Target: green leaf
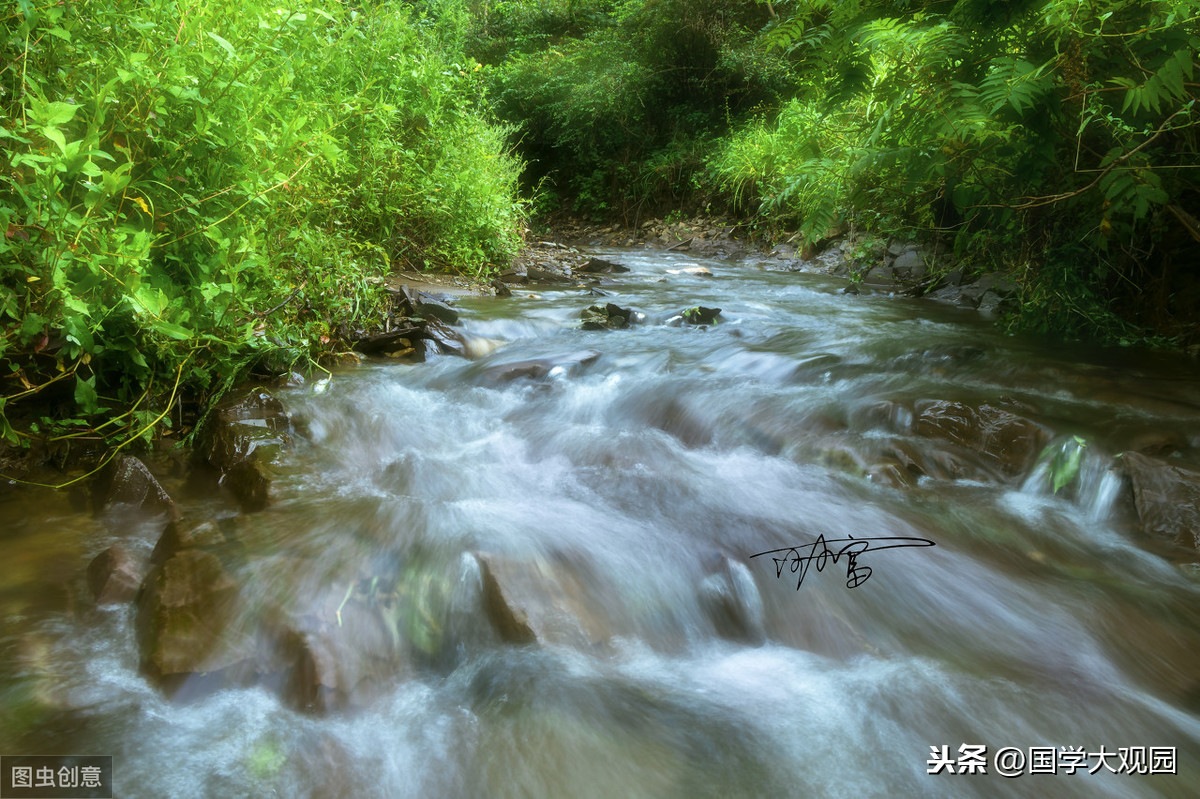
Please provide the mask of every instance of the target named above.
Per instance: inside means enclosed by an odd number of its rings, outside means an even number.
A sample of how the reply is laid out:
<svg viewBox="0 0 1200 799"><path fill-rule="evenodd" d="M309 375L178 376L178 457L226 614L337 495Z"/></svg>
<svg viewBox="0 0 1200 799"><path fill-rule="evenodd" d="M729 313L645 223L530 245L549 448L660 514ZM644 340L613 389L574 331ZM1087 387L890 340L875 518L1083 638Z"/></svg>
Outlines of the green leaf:
<svg viewBox="0 0 1200 799"><path fill-rule="evenodd" d="M155 320L151 322L151 327L158 332L170 338L177 340L187 340L193 338L194 332L188 329L176 324L159 320Z"/></svg>
<svg viewBox="0 0 1200 799"><path fill-rule="evenodd" d="M232 45L227 40L215 33L211 32L207 32L207 36L212 39L226 51L231 59L236 59L236 53Z"/></svg>
<svg viewBox="0 0 1200 799"><path fill-rule="evenodd" d="M74 395L75 400L81 411L86 414L94 414L100 411L99 398L95 386L95 376L85 380L77 376L77 380Z"/></svg>
<svg viewBox="0 0 1200 799"><path fill-rule="evenodd" d="M49 126L42 129L42 132L45 137L55 143L64 156L67 155L67 146L65 138L62 132L58 128Z"/></svg>
<svg viewBox="0 0 1200 799"><path fill-rule="evenodd" d="M37 122L43 125L57 125L64 124L72 120L80 106L68 103L58 102L45 103L35 98L31 98L30 109L30 115Z"/></svg>

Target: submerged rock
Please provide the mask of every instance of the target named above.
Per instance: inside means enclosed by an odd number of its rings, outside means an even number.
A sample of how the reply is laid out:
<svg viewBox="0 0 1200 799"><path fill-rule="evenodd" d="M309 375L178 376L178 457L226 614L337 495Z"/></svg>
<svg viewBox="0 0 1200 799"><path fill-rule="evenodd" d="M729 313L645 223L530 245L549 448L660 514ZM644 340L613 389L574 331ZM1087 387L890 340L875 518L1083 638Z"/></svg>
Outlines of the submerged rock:
<svg viewBox="0 0 1200 799"><path fill-rule="evenodd" d="M588 349L564 355L496 364L488 366L475 375L474 382L481 385L492 386L521 379L541 380L557 370L570 375L575 375L595 362L600 356L600 352Z"/></svg>
<svg viewBox="0 0 1200 799"><path fill-rule="evenodd" d="M130 601L135 597L143 576L136 560L127 550L117 545L100 552L90 563L87 572L89 588L98 605L107 605L120 604Z"/></svg>
<svg viewBox="0 0 1200 799"><path fill-rule="evenodd" d="M1130 451L1124 453L1121 458L1132 485L1134 501L1143 530L1149 533L1170 537L1178 544L1200 551L1200 473L1160 459Z"/></svg>
<svg viewBox="0 0 1200 799"><path fill-rule="evenodd" d="M747 565L722 554L716 566L700 585L700 598L701 604L720 636L726 639L758 645L766 641L763 600Z"/></svg>
<svg viewBox="0 0 1200 799"><path fill-rule="evenodd" d="M1035 422L1006 410L987 404L974 407L961 402L939 401L922 401L915 404L916 418L914 429L918 435L943 440L981 455L1007 477L1015 477L1026 473L1050 439L1050 431Z"/></svg>
<svg viewBox="0 0 1200 799"><path fill-rule="evenodd" d="M599 604L589 595L584 583L567 562L545 560L519 561L493 554L475 553L482 575L484 611L502 640L514 643L563 644L586 650L606 645L612 635L607 621L595 611Z"/></svg>

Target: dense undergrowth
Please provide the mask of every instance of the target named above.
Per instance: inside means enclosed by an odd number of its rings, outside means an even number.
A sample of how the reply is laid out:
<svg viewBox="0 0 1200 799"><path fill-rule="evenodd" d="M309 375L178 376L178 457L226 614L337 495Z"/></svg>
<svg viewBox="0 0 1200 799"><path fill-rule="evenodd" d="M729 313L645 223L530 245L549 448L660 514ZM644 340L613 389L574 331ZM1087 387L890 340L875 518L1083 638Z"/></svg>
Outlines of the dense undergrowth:
<svg viewBox="0 0 1200 799"><path fill-rule="evenodd" d="M19 0L0 17L0 232L0 436L13 444L52 434L118 443L147 437L179 420L177 403L186 396L199 408L254 368L276 373L307 364L378 322L386 297L378 278L400 267L444 267L477 276L509 261L520 245L525 205L516 192L520 165L509 149L506 130L483 115L479 67L460 51L466 12L450 7L430 16L399 2L283 6L251 0L45 3Z"/></svg>
<svg viewBox="0 0 1200 799"><path fill-rule="evenodd" d="M491 4L488 13L476 12L472 52L486 64L497 108L522 131L522 149L547 201L569 203L575 212L633 222L649 214L706 208L749 219L769 234L820 242L835 232L855 228L886 237L936 239L974 271L1004 270L1023 286L1017 326L1058 334L1104 340L1195 341L1200 320L1200 157L1200 69L1200 1L1028 0L1001 3L990 0L809 0L710 2L706 0L541 0Z"/></svg>

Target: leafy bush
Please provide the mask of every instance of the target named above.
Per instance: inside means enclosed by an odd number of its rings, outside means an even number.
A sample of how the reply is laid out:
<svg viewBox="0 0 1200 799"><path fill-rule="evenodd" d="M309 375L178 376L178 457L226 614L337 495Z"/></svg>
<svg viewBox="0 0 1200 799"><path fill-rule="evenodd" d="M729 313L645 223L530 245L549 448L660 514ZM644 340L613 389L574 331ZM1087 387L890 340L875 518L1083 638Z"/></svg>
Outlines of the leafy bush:
<svg viewBox="0 0 1200 799"><path fill-rule="evenodd" d="M34 396L52 382L73 380L74 418L133 408L105 432L116 437L150 435L180 392L212 398L257 363L279 371L337 345L346 334L374 324L385 299L376 279L397 265L444 266L479 275L510 258L519 246L524 207L515 193L519 164L504 145L506 130L488 123L477 109L481 88L477 67L451 48L448 31L396 1L324 8L223 0L187 6L165 2L37 5L23 0L0 21L0 103L6 160L0 179L0 299L0 434L17 440L4 415L5 404Z"/></svg>

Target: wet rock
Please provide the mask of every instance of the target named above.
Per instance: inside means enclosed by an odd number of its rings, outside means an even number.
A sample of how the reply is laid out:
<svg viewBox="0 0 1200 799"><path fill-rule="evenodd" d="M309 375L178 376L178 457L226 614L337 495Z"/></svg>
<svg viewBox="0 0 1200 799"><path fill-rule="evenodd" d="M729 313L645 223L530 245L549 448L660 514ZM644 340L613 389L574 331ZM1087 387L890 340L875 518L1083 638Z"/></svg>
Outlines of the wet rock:
<svg viewBox="0 0 1200 799"><path fill-rule="evenodd" d="M548 376L555 370L559 370L569 375L576 375L592 364L601 356L597 350L582 350L570 354L491 365L480 371L475 377L475 382L482 385L497 385L520 379L540 380Z"/></svg>
<svg viewBox="0 0 1200 799"><path fill-rule="evenodd" d="M631 321L635 321L634 312L611 303L602 306L598 305L587 306L580 314L582 320L581 329L587 330L622 329L627 327Z"/></svg>
<svg viewBox="0 0 1200 799"><path fill-rule="evenodd" d="M607 621L596 612L598 601L589 595L583 582L570 565L562 561L551 562L547 560L517 561L499 555L476 553L482 576L484 610L496 631L502 639L511 643L563 644L587 650L606 645L611 635Z"/></svg>
<svg viewBox="0 0 1200 799"><path fill-rule="evenodd" d="M526 272L523 268L514 268L505 271L500 274L497 280L506 286L510 284L525 284L529 282L529 278Z"/></svg>
<svg viewBox="0 0 1200 799"><path fill-rule="evenodd" d="M927 272L924 253L915 249L909 249L898 255L892 264L893 277L898 281L908 283L915 282L923 279Z"/></svg>
<svg viewBox="0 0 1200 799"><path fill-rule="evenodd" d="M905 405L891 400L879 400L861 405L853 409L850 415L850 422L853 427L859 430L883 429L892 432L908 432L913 422L913 411Z"/></svg>
<svg viewBox="0 0 1200 799"><path fill-rule="evenodd" d="M716 323L721 314L721 308L712 308L701 306L695 306L682 310L679 314L685 323L692 325L707 325Z"/></svg>
<svg viewBox="0 0 1200 799"><path fill-rule="evenodd" d="M144 576L135 558L126 550L118 546L113 546L101 552L90 562L87 572L89 588L98 606L120 604L131 601L135 596Z"/></svg>
<svg viewBox="0 0 1200 799"><path fill-rule="evenodd" d="M265 508L273 499L272 487L276 463L282 448L291 441L291 424L281 402L266 391L257 388L223 404L214 414L200 451L205 460L218 471L221 483L236 497L245 511L256 511Z"/></svg>
<svg viewBox="0 0 1200 799"><path fill-rule="evenodd" d="M414 341L422 337L421 329L413 326L405 326L388 332L367 336L355 342L354 349L365 354L399 357L395 354L405 350L412 351Z"/></svg>
<svg viewBox="0 0 1200 799"><path fill-rule="evenodd" d="M1134 501L1143 530L1149 533L1171 537L1177 544L1200 550L1200 472L1135 452L1124 452L1121 458L1132 485Z"/></svg>
<svg viewBox="0 0 1200 799"><path fill-rule="evenodd" d="M424 292L415 290L406 285L401 285L401 291L407 302L410 310L413 315L422 319L436 319L448 325L458 324L460 314L448 304Z"/></svg>
<svg viewBox="0 0 1200 799"><path fill-rule="evenodd" d="M179 515L175 504L142 461L132 456L119 456L103 470L92 487L93 502L97 512L135 510L150 515L162 514L173 519Z"/></svg>
<svg viewBox="0 0 1200 799"><path fill-rule="evenodd" d="M282 403L268 392L257 388L224 403L214 413L210 428L201 449L203 456L214 468L223 473L262 447L278 446L289 442L291 425Z"/></svg>
<svg viewBox="0 0 1200 799"><path fill-rule="evenodd" d="M700 599L701 605L721 637L758 646L766 641L763 601L748 567L743 563L721 555L715 568L705 577L700 586Z"/></svg>
<svg viewBox="0 0 1200 799"><path fill-rule="evenodd" d="M713 273L708 268L700 266L693 266L677 269L666 269L667 274L684 274L699 277L713 277Z"/></svg>
<svg viewBox="0 0 1200 799"><path fill-rule="evenodd" d="M712 418L694 409L687 400L669 396L657 395L640 400L638 404L631 408L630 412L648 426L659 429L675 437L687 447L692 448L706 446L712 443L714 434Z"/></svg>
<svg viewBox="0 0 1200 799"><path fill-rule="evenodd" d="M922 401L915 404L917 417L914 428L918 435L943 440L979 454L1009 478L1026 473L1050 439L1050 432L1037 423L1006 410L986 404L975 407L960 402L938 401Z"/></svg>
<svg viewBox="0 0 1200 799"><path fill-rule="evenodd" d="M609 261L597 258L591 258L585 263L574 270L577 272L590 274L607 273L625 273L631 271L628 267Z"/></svg>
<svg viewBox="0 0 1200 799"><path fill-rule="evenodd" d="M239 588L215 554L190 548L180 552L160 566L151 570L144 583L138 603L137 628L143 667L151 676L161 679L219 672L255 659L254 639L230 627ZM171 686L178 687L180 680L167 680Z"/></svg>
<svg viewBox="0 0 1200 799"><path fill-rule="evenodd" d="M338 623L323 623L300 634L300 652L294 668L290 671L286 697L294 706L304 710L324 712L368 705L395 681L408 662L401 638L377 609L353 600L341 608Z"/></svg>
<svg viewBox="0 0 1200 799"><path fill-rule="evenodd" d="M562 272L539 266L528 266L526 272L527 276L529 280L543 283L565 283L570 282L570 278Z"/></svg>
<svg viewBox="0 0 1200 799"><path fill-rule="evenodd" d="M435 345L440 353L450 355L457 355L466 358L466 343L462 335L456 330L440 320L430 318L426 323L424 331L424 337Z"/></svg>
<svg viewBox="0 0 1200 799"><path fill-rule="evenodd" d="M495 291L495 296L503 298L511 297L512 293L507 284L501 278L497 278L492 280L489 284Z"/></svg>
<svg viewBox="0 0 1200 799"><path fill-rule="evenodd" d="M1125 448L1149 456L1166 456L1182 450L1186 447L1186 441L1182 435L1173 431L1151 430L1142 430L1131 436Z"/></svg>
<svg viewBox="0 0 1200 799"><path fill-rule="evenodd" d="M993 301L997 306L1002 301L1016 295L1018 291L1018 287L1015 283L1000 275L988 274L969 284L960 287L958 297L958 304L979 309L985 298L991 297L990 305Z"/></svg>

